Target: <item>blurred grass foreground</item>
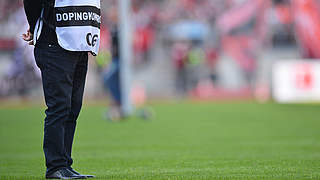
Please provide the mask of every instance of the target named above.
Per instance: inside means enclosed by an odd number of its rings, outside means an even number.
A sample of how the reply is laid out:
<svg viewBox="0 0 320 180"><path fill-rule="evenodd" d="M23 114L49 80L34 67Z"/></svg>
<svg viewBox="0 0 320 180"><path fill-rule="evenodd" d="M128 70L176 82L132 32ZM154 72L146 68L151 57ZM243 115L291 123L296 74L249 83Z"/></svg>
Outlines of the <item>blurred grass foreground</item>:
<svg viewBox="0 0 320 180"><path fill-rule="evenodd" d="M250 102L226 103L199 103L183 102L178 105L174 103L158 103L153 105L157 116L154 120L146 121L136 118L131 118L126 121L118 123L110 123L102 119L103 106L86 106L83 110L79 120L74 147L75 168L84 173L93 173L99 179L320 179L320 136L319 105L300 105L258 104ZM44 115L42 107L0 108L0 180L13 179L43 179L45 170L42 148L43 122Z"/></svg>

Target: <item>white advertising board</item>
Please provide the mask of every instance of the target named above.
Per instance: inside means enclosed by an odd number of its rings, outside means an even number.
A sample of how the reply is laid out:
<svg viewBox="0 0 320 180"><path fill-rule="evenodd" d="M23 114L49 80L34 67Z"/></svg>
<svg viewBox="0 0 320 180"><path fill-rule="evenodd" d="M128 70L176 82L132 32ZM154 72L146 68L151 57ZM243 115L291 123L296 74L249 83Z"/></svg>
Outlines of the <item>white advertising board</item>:
<svg viewBox="0 0 320 180"><path fill-rule="evenodd" d="M320 60L286 60L284 61L279 61L273 65L272 80L272 91L274 99L278 102L283 103L289 103L320 102Z"/></svg>

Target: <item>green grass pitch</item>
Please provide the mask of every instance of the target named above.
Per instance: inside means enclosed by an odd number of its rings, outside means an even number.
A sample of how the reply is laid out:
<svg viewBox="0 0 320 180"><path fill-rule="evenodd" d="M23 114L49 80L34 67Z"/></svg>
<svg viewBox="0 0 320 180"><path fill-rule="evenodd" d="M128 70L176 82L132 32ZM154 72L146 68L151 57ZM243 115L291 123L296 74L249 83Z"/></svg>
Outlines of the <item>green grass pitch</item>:
<svg viewBox="0 0 320 180"><path fill-rule="evenodd" d="M172 180L201 179L320 179L320 105L295 105L257 104L252 102L218 103L181 102L179 103L156 103L152 105L157 116L154 120L146 121L135 118L119 123L111 123L102 119L103 106L84 106L79 119L73 151L74 168L80 172L97 175L95 179L168 179ZM0 180L44 179L45 170L42 146L44 107L29 107L0 107Z"/></svg>

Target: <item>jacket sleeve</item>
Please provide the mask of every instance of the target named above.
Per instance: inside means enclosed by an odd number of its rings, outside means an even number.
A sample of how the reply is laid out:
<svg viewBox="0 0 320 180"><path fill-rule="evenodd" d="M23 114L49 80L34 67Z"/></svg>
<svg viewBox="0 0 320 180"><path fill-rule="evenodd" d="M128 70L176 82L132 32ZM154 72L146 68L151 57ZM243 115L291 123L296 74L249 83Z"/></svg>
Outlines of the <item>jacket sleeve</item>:
<svg viewBox="0 0 320 180"><path fill-rule="evenodd" d="M35 27L37 21L41 14L42 4L41 5L41 0L23 0L24 6L25 11L30 28L30 31L33 35Z"/></svg>

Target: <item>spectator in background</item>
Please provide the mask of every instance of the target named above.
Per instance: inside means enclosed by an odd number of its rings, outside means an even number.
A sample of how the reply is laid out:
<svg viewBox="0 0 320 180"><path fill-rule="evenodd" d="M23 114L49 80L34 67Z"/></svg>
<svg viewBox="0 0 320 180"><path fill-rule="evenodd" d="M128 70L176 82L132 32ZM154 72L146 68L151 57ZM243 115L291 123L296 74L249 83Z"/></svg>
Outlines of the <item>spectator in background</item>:
<svg viewBox="0 0 320 180"><path fill-rule="evenodd" d="M115 122L123 120L129 115L122 112L122 101L121 82L120 73L121 69L120 62L120 34L118 26L118 11L117 7L118 3L116 1L112 1L112 3L108 4L108 10L104 19L104 23L106 26L102 28L102 41L101 48L102 54L101 52L97 59L99 67L103 67L102 78L104 88L110 96L110 102L108 106L108 110L106 114L107 119ZM141 19L135 19L137 14L133 15L133 20L136 20L133 27L145 27L145 25L150 25L150 23L148 11L142 10L139 8L135 9L135 5L144 6L142 1L133 1L133 9L141 14L143 18ZM130 96L136 108L144 103L145 99L145 92L143 87L137 86L133 86ZM134 38L139 40L139 50L134 53L145 53L144 50L149 49L149 31L146 36L144 32L136 32L134 36L139 36ZM129 114L132 115L136 115L141 118L146 119L151 118L152 114L149 108L142 108L136 111L135 109L134 114ZM147 63L142 59L138 59L141 61L135 62L139 65ZM111 55L107 55L110 49ZM111 62L108 61L110 56Z"/></svg>
<svg viewBox="0 0 320 180"><path fill-rule="evenodd" d="M189 42L187 41L179 41L175 43L174 42L172 49L171 56L174 63L174 65L176 72L176 88L177 94L180 96L185 96L189 89L190 90L188 87L187 71L188 55L189 52L191 47Z"/></svg>
<svg viewBox="0 0 320 180"><path fill-rule="evenodd" d="M11 15L15 12L21 7L21 1L19 0L10 0L12 1L6 0L1 0L0 3L0 30L1 34L0 35L0 39L14 38L16 35L17 28L14 29L8 28L8 24L9 25L13 23L8 19L13 16Z"/></svg>
<svg viewBox="0 0 320 180"><path fill-rule="evenodd" d="M294 24L295 29L296 33L296 38L301 49L303 58L315 58L320 59L320 50L319 52L320 46L320 2L317 0L292 0L292 8Z"/></svg>
<svg viewBox="0 0 320 180"><path fill-rule="evenodd" d="M21 6L21 1L19 0L9 0L11 1L6 0L2 0L1 2L0 0L0 21L4 19L10 15L10 12L12 12L16 10L17 8Z"/></svg>
<svg viewBox="0 0 320 180"><path fill-rule="evenodd" d="M133 7L132 9L134 25L132 30L133 32L133 49L135 58L132 60L134 60L134 64L139 66L147 63L150 62L150 51L154 42L155 28L154 30L153 22L155 17L154 14L156 13L156 9L152 4L154 3L144 3L136 1L136 3L133 3Z"/></svg>
<svg viewBox="0 0 320 180"><path fill-rule="evenodd" d="M39 70L36 65L33 54L33 47L27 45L19 36L15 36L14 40L15 44L14 50L12 55L12 59L9 67L1 78L0 81L0 95L5 96L14 95L18 95L24 98L32 90L39 87L41 80L41 75ZM16 8L15 12L10 15L8 23L6 27L14 34L22 34L24 30L28 28L29 26L25 16L23 7L21 1Z"/></svg>
<svg viewBox="0 0 320 180"><path fill-rule="evenodd" d="M111 102L109 105L109 109L107 113L107 118L110 120L114 121L118 121L124 118L124 113L123 113L121 108L122 102L121 90L120 77L120 61L119 57L120 53L119 39L118 18L118 16L117 9L114 8L110 10L109 18L107 18L111 21L109 23L110 31L111 39L110 37L111 43L111 64L108 65L106 69L103 73L103 82L105 89L109 92L110 96Z"/></svg>
<svg viewBox="0 0 320 180"><path fill-rule="evenodd" d="M226 11L218 18L217 25L221 33L222 47L223 51L233 58L241 68L249 86L253 85L253 79L256 68L257 60L257 54L256 54L263 43L265 37L266 31L265 14L266 14L269 3L267 0L247 0L241 1L233 0L229 0L227 6L229 6L228 10Z"/></svg>
<svg viewBox="0 0 320 180"><path fill-rule="evenodd" d="M301 51L302 58L307 58L316 59L320 58L320 50L319 52L320 44L320 2L316 0L273 0L275 8L276 16L282 25L289 31L294 31L295 39Z"/></svg>

